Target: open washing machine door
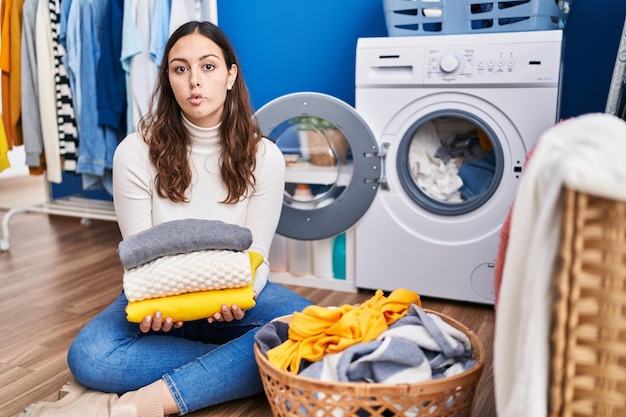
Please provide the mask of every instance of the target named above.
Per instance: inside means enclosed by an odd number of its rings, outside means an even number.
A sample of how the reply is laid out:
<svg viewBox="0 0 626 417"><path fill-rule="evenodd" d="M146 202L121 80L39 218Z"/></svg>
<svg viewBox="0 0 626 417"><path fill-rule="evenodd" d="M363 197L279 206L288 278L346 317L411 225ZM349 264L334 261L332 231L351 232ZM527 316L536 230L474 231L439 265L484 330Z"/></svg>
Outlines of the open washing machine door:
<svg viewBox="0 0 626 417"><path fill-rule="evenodd" d="M346 230L360 219L370 206L379 187L384 186L384 150L380 150L372 133L366 123L350 105L332 96L311 92L300 92L282 96L267 103L256 112L263 135L275 141L285 156L286 168L285 196L277 233L286 237L301 240L316 240L332 237Z"/></svg>

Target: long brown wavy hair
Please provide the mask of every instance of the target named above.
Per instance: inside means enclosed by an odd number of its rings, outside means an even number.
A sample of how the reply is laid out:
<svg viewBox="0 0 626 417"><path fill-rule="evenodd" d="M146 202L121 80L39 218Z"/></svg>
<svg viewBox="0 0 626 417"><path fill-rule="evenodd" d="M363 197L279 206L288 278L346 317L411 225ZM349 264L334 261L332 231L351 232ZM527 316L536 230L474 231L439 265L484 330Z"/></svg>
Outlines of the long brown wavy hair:
<svg viewBox="0 0 626 417"><path fill-rule="evenodd" d="M152 96L148 112L139 122L138 129L149 148L150 160L156 170L155 187L159 196L168 198L174 202L188 202L186 191L190 187L192 174L189 162L189 151L192 140L182 121L182 112L176 101L168 76L168 56L172 47L180 38L193 33L199 33L212 40L221 48L228 68L237 65L238 74L232 88L227 94L219 133L222 150L220 171L223 184L229 192L223 203L234 204L254 189L257 148L262 135L253 113L249 95L235 51L227 37L221 29L209 22L191 21L180 26L170 37L166 45L159 71L157 84Z"/></svg>

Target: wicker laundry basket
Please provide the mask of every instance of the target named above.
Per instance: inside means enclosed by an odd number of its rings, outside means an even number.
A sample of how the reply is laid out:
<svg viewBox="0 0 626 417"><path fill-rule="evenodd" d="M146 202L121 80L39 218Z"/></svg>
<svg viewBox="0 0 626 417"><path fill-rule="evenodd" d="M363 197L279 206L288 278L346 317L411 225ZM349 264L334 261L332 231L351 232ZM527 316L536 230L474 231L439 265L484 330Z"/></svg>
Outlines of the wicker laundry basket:
<svg viewBox="0 0 626 417"><path fill-rule="evenodd" d="M406 384L350 383L331 383L303 377L284 371L272 365L255 344L255 355L261 375L266 395L275 417L300 416L323 417L362 416L380 417L387 416L452 416L459 417L471 415L473 401L477 386L482 373L485 357L484 347L475 333L459 322L442 314L427 310L427 312L437 314L445 321L466 334L473 348L472 358L476 360L476 364L471 368L458 375L420 383ZM290 315L277 320L289 321Z"/></svg>
<svg viewBox="0 0 626 417"><path fill-rule="evenodd" d="M598 197L570 190L565 190L565 205L562 224L562 241L560 249L560 268L555 280L557 297L553 317L549 416L570 416L583 417L626 416L626 203Z"/></svg>

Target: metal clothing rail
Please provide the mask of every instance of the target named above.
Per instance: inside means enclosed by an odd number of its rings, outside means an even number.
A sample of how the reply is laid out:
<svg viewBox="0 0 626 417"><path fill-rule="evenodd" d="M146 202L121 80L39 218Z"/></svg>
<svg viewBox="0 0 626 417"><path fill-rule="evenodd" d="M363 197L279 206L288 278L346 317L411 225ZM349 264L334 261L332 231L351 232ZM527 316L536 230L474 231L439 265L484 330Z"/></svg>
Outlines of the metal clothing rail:
<svg viewBox="0 0 626 417"><path fill-rule="evenodd" d="M102 220L117 221L114 211L112 201L98 200L81 197L66 197L53 200L49 202L39 204L15 207L6 212L2 220L2 238L0 241L0 252L9 251L10 247L10 235L9 224L12 217L17 214L31 212L81 218L81 224L86 227L91 226L91 220Z"/></svg>

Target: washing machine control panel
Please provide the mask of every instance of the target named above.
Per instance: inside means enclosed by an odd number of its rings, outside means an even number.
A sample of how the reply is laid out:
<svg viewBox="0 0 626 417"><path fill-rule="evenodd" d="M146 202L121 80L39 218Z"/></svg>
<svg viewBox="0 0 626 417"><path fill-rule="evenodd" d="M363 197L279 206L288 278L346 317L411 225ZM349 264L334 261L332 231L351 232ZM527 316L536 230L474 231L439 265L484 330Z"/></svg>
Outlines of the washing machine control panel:
<svg viewBox="0 0 626 417"><path fill-rule="evenodd" d="M478 53L472 48L464 48L460 49L431 49L427 50L427 79L438 79L448 81L452 81L460 79L466 79L481 75L484 73L490 74L509 73L513 72L516 62L513 51L492 51L492 53Z"/></svg>
<svg viewBox="0 0 626 417"><path fill-rule="evenodd" d="M394 85L400 87L475 87L479 85L489 88L538 86L539 87L558 87L561 64L562 31L556 30L541 31L411 36L371 38L359 38L357 48L356 83L358 88L375 88Z"/></svg>
<svg viewBox="0 0 626 417"><path fill-rule="evenodd" d="M425 48L425 61L424 74L426 83L441 84L469 84L473 85L483 83L515 84L526 83L546 85L556 83L558 79L558 50L550 44L539 47L534 44L519 43L515 44L493 44L456 46L452 45L430 46Z"/></svg>

